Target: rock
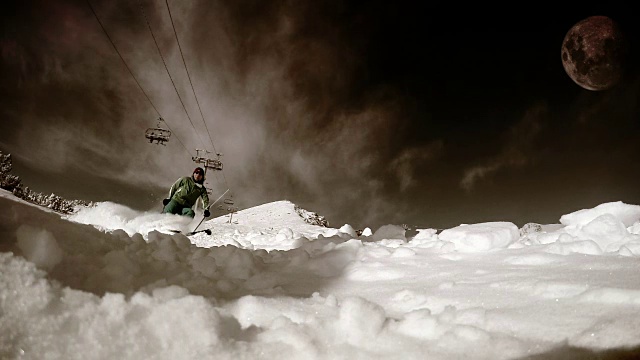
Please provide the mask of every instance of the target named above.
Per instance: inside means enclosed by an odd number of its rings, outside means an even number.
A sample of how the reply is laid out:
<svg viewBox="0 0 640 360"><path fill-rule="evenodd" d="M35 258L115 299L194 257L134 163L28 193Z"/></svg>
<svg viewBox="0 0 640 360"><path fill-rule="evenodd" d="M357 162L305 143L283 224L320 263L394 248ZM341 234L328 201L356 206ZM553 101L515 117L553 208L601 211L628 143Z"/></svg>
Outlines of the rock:
<svg viewBox="0 0 640 360"><path fill-rule="evenodd" d="M316 225L325 227L329 227L329 223L324 217L313 212L308 211L299 207L298 205L294 205L294 209L298 215L302 217L305 222L312 225Z"/></svg>
<svg viewBox="0 0 640 360"><path fill-rule="evenodd" d="M540 224L534 223L527 223L521 228L519 230L520 237L536 232L542 232L542 227Z"/></svg>

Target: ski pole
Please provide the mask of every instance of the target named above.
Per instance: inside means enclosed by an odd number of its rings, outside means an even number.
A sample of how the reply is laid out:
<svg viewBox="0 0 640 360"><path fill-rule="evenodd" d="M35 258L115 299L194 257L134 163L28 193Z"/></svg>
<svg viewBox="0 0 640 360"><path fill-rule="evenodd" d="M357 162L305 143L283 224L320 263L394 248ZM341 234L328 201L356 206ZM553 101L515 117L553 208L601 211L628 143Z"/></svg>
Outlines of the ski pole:
<svg viewBox="0 0 640 360"><path fill-rule="evenodd" d="M208 205L205 209L206 210L207 210L213 205L219 201L229 190L228 188L223 194L212 203ZM194 230L190 233L194 233L197 229L202 223L206 217L203 216L202 220L199 223Z"/></svg>

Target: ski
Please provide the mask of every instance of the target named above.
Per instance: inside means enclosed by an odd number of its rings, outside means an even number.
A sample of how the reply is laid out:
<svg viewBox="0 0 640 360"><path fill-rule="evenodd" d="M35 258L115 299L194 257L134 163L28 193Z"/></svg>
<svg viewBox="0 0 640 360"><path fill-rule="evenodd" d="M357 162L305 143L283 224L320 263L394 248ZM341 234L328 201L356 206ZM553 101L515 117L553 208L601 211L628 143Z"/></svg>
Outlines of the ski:
<svg viewBox="0 0 640 360"><path fill-rule="evenodd" d="M186 233L187 236L189 236L200 233L206 233L207 235L211 235L211 230L209 229L204 229L202 230L194 231ZM182 233L182 231L178 230L169 229L168 231L170 231L174 233Z"/></svg>
<svg viewBox="0 0 640 360"><path fill-rule="evenodd" d="M209 229L204 229L202 230L194 231L187 233L188 236L203 232L207 234L207 235L211 235L211 230Z"/></svg>

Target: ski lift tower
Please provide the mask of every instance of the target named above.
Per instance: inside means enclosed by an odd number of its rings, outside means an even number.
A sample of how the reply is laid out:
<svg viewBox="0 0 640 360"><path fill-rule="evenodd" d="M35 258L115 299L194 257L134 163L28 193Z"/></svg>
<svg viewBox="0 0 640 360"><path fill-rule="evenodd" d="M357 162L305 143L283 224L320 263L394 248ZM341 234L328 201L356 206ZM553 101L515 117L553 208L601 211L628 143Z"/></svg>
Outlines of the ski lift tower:
<svg viewBox="0 0 640 360"><path fill-rule="evenodd" d="M208 169L221 171L224 168L220 158L223 154L217 153L215 158L210 158L206 156L212 153L208 151L200 149L196 149L196 156L193 156L192 159L195 163L204 165L205 171L205 175L207 170ZM204 152L205 156L200 155L201 152Z"/></svg>

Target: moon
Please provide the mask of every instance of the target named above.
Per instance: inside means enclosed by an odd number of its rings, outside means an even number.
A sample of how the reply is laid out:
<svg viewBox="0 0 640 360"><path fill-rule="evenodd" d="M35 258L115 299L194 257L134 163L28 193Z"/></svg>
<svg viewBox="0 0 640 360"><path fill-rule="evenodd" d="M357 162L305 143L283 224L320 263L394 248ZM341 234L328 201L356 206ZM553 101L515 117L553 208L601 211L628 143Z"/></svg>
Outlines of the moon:
<svg viewBox="0 0 640 360"><path fill-rule="evenodd" d="M564 38L561 49L561 57L565 71L574 82L585 89L596 91L606 90L616 85L622 77L627 50L627 46L621 28L611 18L604 16L592 16L578 22L568 31Z"/></svg>

